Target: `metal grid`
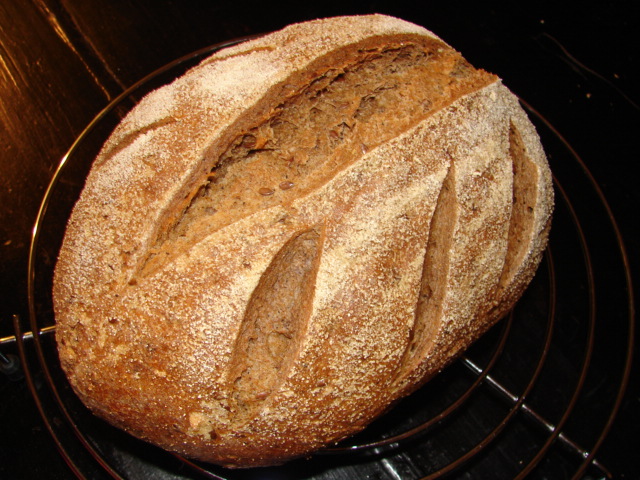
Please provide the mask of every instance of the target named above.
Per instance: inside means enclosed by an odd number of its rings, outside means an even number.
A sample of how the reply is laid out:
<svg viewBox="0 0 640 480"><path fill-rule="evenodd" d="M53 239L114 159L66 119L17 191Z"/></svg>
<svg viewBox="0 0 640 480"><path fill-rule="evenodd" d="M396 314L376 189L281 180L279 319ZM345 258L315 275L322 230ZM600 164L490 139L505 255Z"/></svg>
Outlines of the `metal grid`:
<svg viewBox="0 0 640 480"><path fill-rule="evenodd" d="M64 157L46 193L33 232L29 263L29 327L14 317L15 337L27 381L43 420L62 456L78 478L210 478L214 479L289 478L329 479L354 478L403 479L458 478L525 478L614 478L595 456L619 408L629 378L634 334L634 303L629 265L622 240L606 200L580 157L553 127L530 107L526 105L541 134L555 175L556 210L549 247L539 271L527 292L509 316L430 383L400 403L361 434L311 458L268 469L231 471L177 457L138 441L96 419L79 403L62 374L56 353L50 291L53 266L68 216L96 151L122 116L144 93L177 76L206 55L233 42L204 49L174 62L130 87L95 118Z"/></svg>

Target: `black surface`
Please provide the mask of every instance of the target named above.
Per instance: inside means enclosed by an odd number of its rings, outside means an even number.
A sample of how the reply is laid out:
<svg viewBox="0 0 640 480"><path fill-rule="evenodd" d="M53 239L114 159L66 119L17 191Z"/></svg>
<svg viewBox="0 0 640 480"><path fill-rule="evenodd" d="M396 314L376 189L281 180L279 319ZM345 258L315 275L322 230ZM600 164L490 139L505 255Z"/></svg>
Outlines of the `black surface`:
<svg viewBox="0 0 640 480"><path fill-rule="evenodd" d="M272 30L294 21L339 14L377 12L393 14L428 27L463 53L472 63L499 74L508 86L551 122L586 163L603 190L624 235L633 273L638 272L637 177L639 118L637 30L640 26L637 2L601 2L597 4L536 2L516 2L507 5L479 2L463 6L456 2L346 2L307 4L181 2L85 2L42 0L22 2L11 0L0 4L0 37L1 151L0 288L2 293L0 336L12 335L11 315L28 316L26 297L26 258L31 228L45 188L60 157L95 114L128 85L171 60L206 45L244 35ZM0 478L70 478L71 474L51 440L23 381L13 382L0 375ZM640 466L632 440L639 432L636 413L640 403L636 368L620 413L597 457L619 478L636 478ZM602 242L593 232L594 261L606 268L608 253L604 229ZM600 283L598 293L624 302L624 292L610 290ZM1 345L2 353L15 353L15 345ZM595 373L607 377L607 365L599 365ZM611 349L621 349L620 339L611 339ZM583 218L589 218L589 204L581 206ZM598 332L598 340L607 342L607 330ZM580 199L580 190L571 193ZM598 397L588 399L597 405ZM584 417L586 430L590 420Z"/></svg>

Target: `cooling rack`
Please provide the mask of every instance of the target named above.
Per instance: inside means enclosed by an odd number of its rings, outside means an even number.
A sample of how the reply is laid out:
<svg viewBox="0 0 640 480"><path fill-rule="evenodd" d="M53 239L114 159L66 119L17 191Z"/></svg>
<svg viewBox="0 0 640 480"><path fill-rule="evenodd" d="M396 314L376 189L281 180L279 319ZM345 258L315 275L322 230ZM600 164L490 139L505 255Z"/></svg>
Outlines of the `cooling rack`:
<svg viewBox="0 0 640 480"><path fill-rule="evenodd" d="M29 319L14 318L15 337L26 379L44 423L63 458L78 478L229 479L332 479L525 478L614 478L608 467L598 460L597 453L619 408L629 378L634 336L634 304L630 267L618 227L602 192L576 151L534 108L522 102L540 132L554 175L556 206L550 242L536 278L512 312L452 365L357 436L308 458L274 468L234 471L181 458L137 440L93 417L73 394L59 366L54 337L55 326L50 295L53 268L68 217L99 147L128 110L147 92L174 79L211 52L246 39L241 39L203 49L180 59L151 74L121 94L92 121L63 158L44 197L34 229L30 251L28 289Z"/></svg>

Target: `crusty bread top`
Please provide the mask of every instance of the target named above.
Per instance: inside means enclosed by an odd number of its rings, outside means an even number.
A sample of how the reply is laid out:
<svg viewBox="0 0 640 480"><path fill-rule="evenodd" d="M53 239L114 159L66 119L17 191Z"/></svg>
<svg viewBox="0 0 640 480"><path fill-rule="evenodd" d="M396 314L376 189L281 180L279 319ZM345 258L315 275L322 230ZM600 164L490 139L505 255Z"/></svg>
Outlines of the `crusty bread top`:
<svg viewBox="0 0 640 480"><path fill-rule="evenodd" d="M263 98L275 86L316 59L334 50L378 36L420 34L436 39L430 32L413 24L386 16L375 15L314 21L295 25L269 35L218 52L170 85L150 93L127 115L108 140L94 164L94 174L89 176L78 208L68 227L67 240L70 249L83 251L83 255L74 254L74 267L66 271L69 281L59 287L71 289L59 296L74 298L73 288L81 292L128 280L140 257L144 255L154 240L167 209L181 193L190 193L203 174L211 170L215 159L209 151L210 146L216 144L243 111ZM65 269L65 258L63 254L58 269ZM131 214L144 209L146 216ZM93 234L75 233L76 228ZM108 225L101 219L109 217Z"/></svg>
<svg viewBox="0 0 640 480"><path fill-rule="evenodd" d="M533 275L546 241L552 205L551 177L537 135L515 98L494 76L470 69L469 80L452 81L448 101L425 113L424 119L341 164L306 190L292 188L288 199L247 211L209 232L205 220L197 219L182 231L177 226L197 199L220 159L244 133L271 116L277 107L333 65L345 63L387 45L416 44L434 56L457 53L425 29L397 19L376 15L307 22L217 53L173 83L148 95L120 124L99 154L71 218L55 272L54 295L61 362L79 396L97 413L137 435L184 454L230 465L268 464L300 455L357 431L399 397L416 388L509 309ZM277 181L265 177L265 188Z"/></svg>

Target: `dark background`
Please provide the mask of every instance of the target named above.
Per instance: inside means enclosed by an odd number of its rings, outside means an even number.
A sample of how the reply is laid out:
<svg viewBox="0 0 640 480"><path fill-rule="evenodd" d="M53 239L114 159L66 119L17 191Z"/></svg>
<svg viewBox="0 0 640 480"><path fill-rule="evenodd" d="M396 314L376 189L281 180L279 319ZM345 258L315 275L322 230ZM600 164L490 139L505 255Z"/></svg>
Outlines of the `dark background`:
<svg viewBox="0 0 640 480"><path fill-rule="evenodd" d="M511 89L547 118L579 153L602 188L623 233L633 274L638 271L638 176L640 124L638 78L640 15L637 1L561 2L530 1L514 2L388 1L366 2L258 2L156 1L4 0L0 3L0 299L0 337L12 335L11 316L27 317L26 287L27 255L33 223L44 192L62 155L96 114L128 86L169 61L210 44L242 36L274 30L292 22L335 15L378 12L394 15L427 27L464 54L471 63L498 74ZM69 478L71 474L54 447L40 419L24 382L12 382L0 375L0 478ZM620 478L638 478L638 454L629 441L640 433L636 412L640 404L636 369L616 423L597 456ZM12 353L11 344L1 351Z"/></svg>

